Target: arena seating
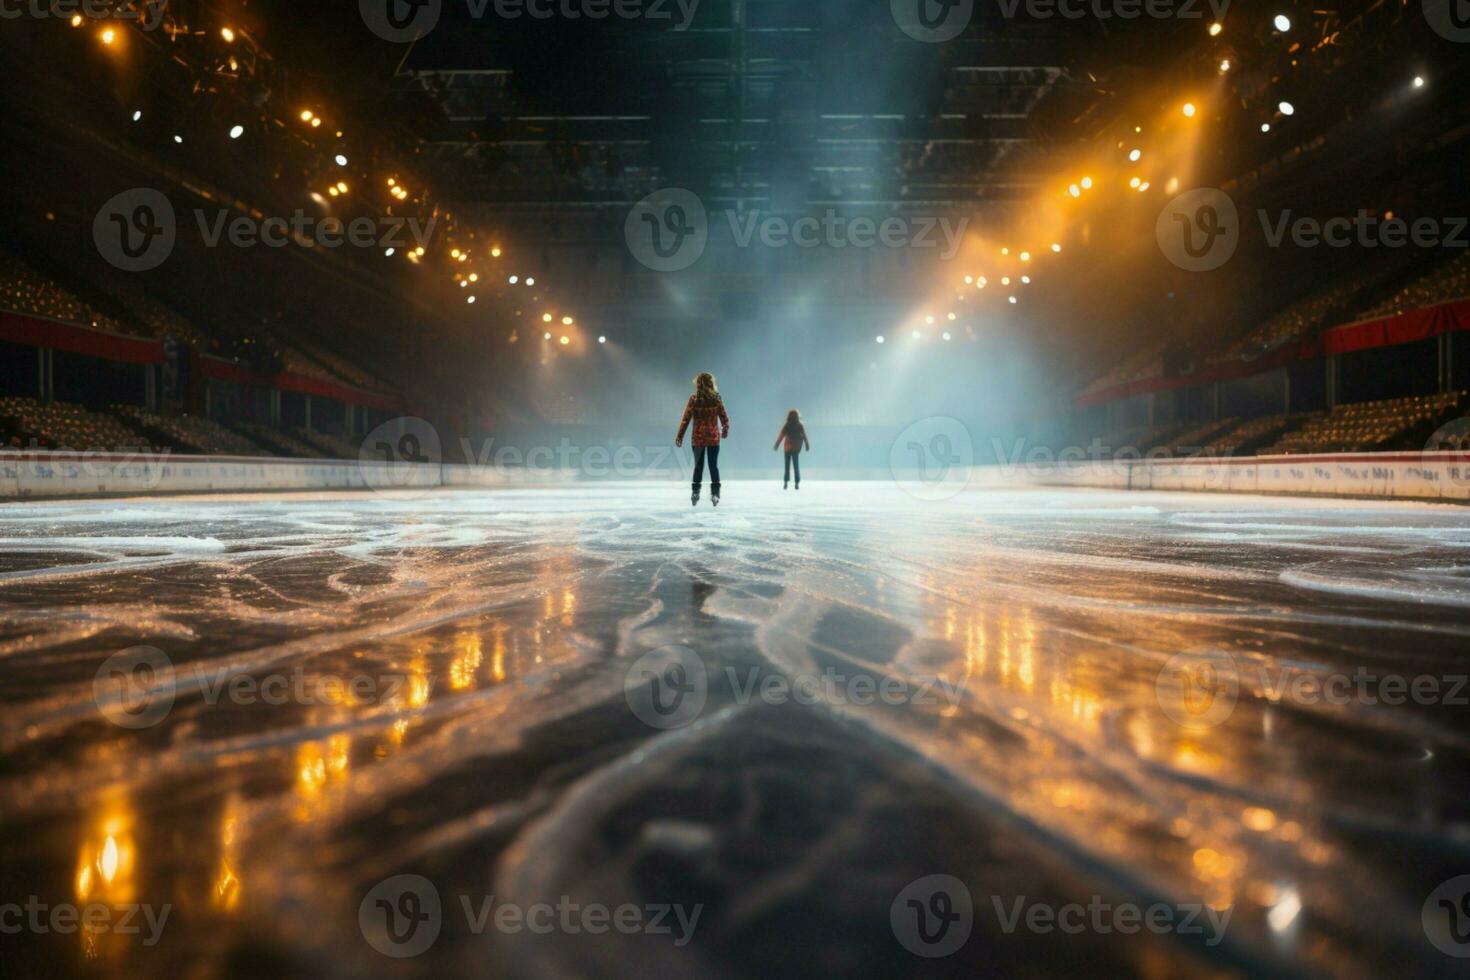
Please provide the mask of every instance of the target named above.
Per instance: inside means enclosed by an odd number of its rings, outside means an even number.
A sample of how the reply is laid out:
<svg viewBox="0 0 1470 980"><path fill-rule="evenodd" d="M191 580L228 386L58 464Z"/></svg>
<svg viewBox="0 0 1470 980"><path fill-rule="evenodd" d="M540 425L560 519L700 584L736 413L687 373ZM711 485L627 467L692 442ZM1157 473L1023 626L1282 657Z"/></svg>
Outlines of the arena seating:
<svg viewBox="0 0 1470 980"><path fill-rule="evenodd" d="M7 445L13 449L64 449L74 451L137 451L162 449L144 435L134 430L115 417L91 412L78 405L58 402L46 404L30 398L8 396L0 398L0 425L3 429Z"/></svg>
<svg viewBox="0 0 1470 980"><path fill-rule="evenodd" d="M316 362L313 372L344 380L364 390L387 391L388 387L381 381L362 369L327 350L308 342L296 341L295 346L299 348L306 358Z"/></svg>
<svg viewBox="0 0 1470 980"><path fill-rule="evenodd" d="M1252 452L1257 448L1279 437L1281 433L1292 430L1318 413L1291 414L1277 414L1246 420L1234 427L1212 438L1202 451L1205 456L1226 456Z"/></svg>
<svg viewBox="0 0 1470 980"><path fill-rule="evenodd" d="M1155 375L1162 372L1162 355L1165 344L1158 343L1139 350L1129 356L1102 375L1095 378L1087 387L1089 391L1105 389L1126 382L1135 378Z"/></svg>
<svg viewBox="0 0 1470 980"><path fill-rule="evenodd" d="M1439 263L1395 292L1383 301L1360 311L1354 320L1390 315L1417 308L1446 302L1470 296L1470 254L1463 253Z"/></svg>
<svg viewBox="0 0 1470 980"><path fill-rule="evenodd" d="M0 304L9 309L79 323L89 322L88 310L80 299L46 279L29 266L7 252L0 250Z"/></svg>
<svg viewBox="0 0 1470 980"><path fill-rule="evenodd" d="M1184 430L1170 437L1164 445L1171 456L1186 456L1199 454L1210 441L1212 437L1226 433L1241 423L1236 417L1193 424Z"/></svg>
<svg viewBox="0 0 1470 980"><path fill-rule="evenodd" d="M1284 309L1257 327L1228 348L1223 355L1224 359L1255 355L1271 350L1290 340L1330 325L1329 315L1343 303L1341 291L1333 288L1307 298Z"/></svg>
<svg viewBox="0 0 1470 980"><path fill-rule="evenodd" d="M355 459L359 456L360 445L349 438L324 432L301 429L297 429L292 433L296 439L314 448L319 456L326 458Z"/></svg>
<svg viewBox="0 0 1470 980"><path fill-rule="evenodd" d="M306 443L288 432L271 428L257 423L239 423L236 427L241 433L263 446L276 455L307 459L322 458L334 454L325 454L315 447Z"/></svg>
<svg viewBox="0 0 1470 980"><path fill-rule="evenodd" d="M169 415L137 406L112 405L109 410L176 452L221 455L257 456L270 455L269 451L243 436L209 419L192 415Z"/></svg>
<svg viewBox="0 0 1470 980"><path fill-rule="evenodd" d="M1419 429L1428 427L1452 411L1461 403L1462 393L1450 393L1338 405L1329 412L1312 418L1300 427L1280 438L1262 453L1283 453L1357 452L1379 449L1404 448L1395 444Z"/></svg>
<svg viewBox="0 0 1470 980"><path fill-rule="evenodd" d="M91 303L8 252L0 248L0 308L39 315L117 333L154 339L174 337L206 353L224 354L247 364L248 359L235 357L240 335L217 323L213 334L208 334L123 280L92 288L99 300ZM359 388L385 392L389 387L345 360L316 346L283 339L253 325L244 335L279 348L285 370L337 383L344 381ZM102 302L120 316L108 315L97 306Z"/></svg>

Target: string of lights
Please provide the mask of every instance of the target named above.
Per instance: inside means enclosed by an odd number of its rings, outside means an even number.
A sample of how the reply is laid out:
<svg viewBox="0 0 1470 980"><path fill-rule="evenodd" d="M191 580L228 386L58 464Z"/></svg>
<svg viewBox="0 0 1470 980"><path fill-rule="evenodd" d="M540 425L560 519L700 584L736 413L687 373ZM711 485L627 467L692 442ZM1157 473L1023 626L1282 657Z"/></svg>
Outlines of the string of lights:
<svg viewBox="0 0 1470 980"><path fill-rule="evenodd" d="M482 282L499 281L510 287L537 287L536 276L492 275L490 265L509 258L504 242L479 250L480 231L464 227L436 199L426 181L413 175L410 167L383 160L382 148L370 137L359 139L347 133L347 122L329 123L330 109L315 102L289 108L292 74L267 52L251 32L208 5L194 5L199 21L189 22L178 5L168 5L162 22L148 30L142 18L98 18L94 25L79 12L66 21L72 30L93 29L100 47L115 54L136 43L188 69L195 79L190 97L204 92L227 95L229 121L223 133L232 144L255 132L286 136L309 155L301 193L321 208L344 205L350 196L362 212L376 211L388 218L418 217L433 232L430 240L413 248L385 247L383 257L443 271L454 285L469 292L463 302L471 307L481 300ZM548 295L544 282L531 296L531 302L555 311L567 328L578 322ZM143 123L150 113L140 104L129 112L132 123ZM496 290L496 298L520 305L523 297ZM185 133L176 129L167 136L175 146L185 145ZM579 334L570 332L559 337L560 346L570 346ZM229 89L218 84L221 78L238 86ZM512 316L521 316L521 310L502 310ZM121 0L112 7L128 7L128 0Z"/></svg>

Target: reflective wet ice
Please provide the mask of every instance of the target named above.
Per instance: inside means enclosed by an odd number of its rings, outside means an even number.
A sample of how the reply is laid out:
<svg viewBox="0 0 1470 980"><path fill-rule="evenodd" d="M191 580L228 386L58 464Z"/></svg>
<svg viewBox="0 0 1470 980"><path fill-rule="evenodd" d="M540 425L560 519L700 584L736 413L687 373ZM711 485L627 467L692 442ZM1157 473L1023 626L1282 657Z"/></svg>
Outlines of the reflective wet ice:
<svg viewBox="0 0 1470 980"><path fill-rule="evenodd" d="M1058 490L987 491L924 502L891 484L807 484L800 498L770 486L730 482L719 510L695 509L670 485L397 495L308 495L9 505L0 510L5 841L0 846L7 891L54 903L169 906L158 937L83 929L30 937L18 952L24 973L51 957L100 972L352 975L387 968L359 914L376 885L405 873L430 881L442 907L434 941L393 968L428 977L450 968L533 976L848 971L918 974L1011 973L1019 963L1150 975L1259 969L1360 975L1443 966L1423 931L1426 900L1437 884L1465 870L1467 738L1463 686L1470 522L1463 510L1429 505ZM912 956L889 913L905 888L934 873L962 881L974 910L969 940L943 960ZM688 936L644 930L497 927L496 906L700 909ZM152 651L141 706L108 702L105 662ZM1110 926L1076 933L1023 918L1029 908L1080 909ZM670 676L699 693L661 721L644 710ZM1173 909L1170 929L1127 928L1118 908Z"/></svg>

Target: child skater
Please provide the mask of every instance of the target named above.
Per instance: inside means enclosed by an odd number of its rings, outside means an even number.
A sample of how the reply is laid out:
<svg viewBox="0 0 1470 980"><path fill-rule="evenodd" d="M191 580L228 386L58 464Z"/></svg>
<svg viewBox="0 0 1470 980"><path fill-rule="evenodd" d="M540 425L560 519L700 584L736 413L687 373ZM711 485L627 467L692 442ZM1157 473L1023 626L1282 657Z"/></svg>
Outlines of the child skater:
<svg viewBox="0 0 1470 980"><path fill-rule="evenodd" d="M786 489L794 470L796 490L799 490L800 478L799 455L803 448L810 451L810 444L798 410L793 408L789 411L785 422L772 449L780 449L784 441L785 459L785 470L783 478L783 489Z"/></svg>
<svg viewBox="0 0 1470 980"><path fill-rule="evenodd" d="M675 446L680 447L692 419L694 426L691 442L695 464L693 475L691 504L698 505L706 457L709 463L712 506L718 506L721 486L718 462L721 438L728 438L730 423L713 374L703 371L694 378L695 392L688 400L676 437Z"/></svg>

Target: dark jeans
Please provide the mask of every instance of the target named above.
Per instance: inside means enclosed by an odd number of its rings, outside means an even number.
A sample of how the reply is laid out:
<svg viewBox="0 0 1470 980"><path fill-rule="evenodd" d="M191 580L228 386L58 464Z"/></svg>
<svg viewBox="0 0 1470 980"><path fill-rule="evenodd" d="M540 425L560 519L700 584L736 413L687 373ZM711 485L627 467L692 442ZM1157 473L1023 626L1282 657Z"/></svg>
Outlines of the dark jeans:
<svg viewBox="0 0 1470 980"><path fill-rule="evenodd" d="M711 490L717 494L720 486L720 478L718 464L720 445L712 446L693 446L694 462L694 467L692 484L694 488L700 487L703 479L706 457L709 463Z"/></svg>
<svg viewBox="0 0 1470 980"><path fill-rule="evenodd" d="M795 482L799 486L800 480L799 451L787 451L784 453L785 459L785 470L783 478L783 485L790 480L794 469L795 475Z"/></svg>

